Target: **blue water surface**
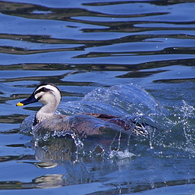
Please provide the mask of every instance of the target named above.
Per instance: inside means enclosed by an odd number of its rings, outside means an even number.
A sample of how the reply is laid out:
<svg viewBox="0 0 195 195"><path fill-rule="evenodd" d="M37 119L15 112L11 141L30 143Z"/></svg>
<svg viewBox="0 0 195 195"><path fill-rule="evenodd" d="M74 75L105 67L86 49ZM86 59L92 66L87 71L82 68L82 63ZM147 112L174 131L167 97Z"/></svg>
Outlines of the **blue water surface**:
<svg viewBox="0 0 195 195"><path fill-rule="evenodd" d="M195 188L195 132L195 11L195 1L191 0L187 2L183 0L177 1L152 0L144 1L96 0L62 1L40 0L6 0L0 2L0 103L1 107L0 120L0 194L94 194L195 194ZM85 150L81 151L74 145L80 143L68 138L54 138L45 143L36 145L29 131L22 131L20 126L26 117L30 116L26 121L25 128L29 130L35 113L40 107L40 102L24 107L15 107L16 103L28 97L33 91L36 86L43 83L55 83L62 92L62 99L58 112L70 115L80 112L98 112L117 115L121 117L136 116L138 120L143 120L155 127L150 133L148 137L134 137L122 139L116 137L115 141L104 139L100 142L94 139L84 142Z"/></svg>

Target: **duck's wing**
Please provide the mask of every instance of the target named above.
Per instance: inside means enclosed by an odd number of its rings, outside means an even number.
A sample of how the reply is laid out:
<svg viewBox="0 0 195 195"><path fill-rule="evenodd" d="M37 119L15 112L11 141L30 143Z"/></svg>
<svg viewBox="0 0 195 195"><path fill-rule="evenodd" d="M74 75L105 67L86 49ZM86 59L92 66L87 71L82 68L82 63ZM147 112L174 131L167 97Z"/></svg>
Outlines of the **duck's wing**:
<svg viewBox="0 0 195 195"><path fill-rule="evenodd" d="M70 129L80 135L80 137L87 137L91 136L95 137L97 136L108 135L109 137L110 132L114 132L119 131L120 127L113 123L110 123L106 124L105 121L109 119L114 118L114 116L101 114L87 113L89 114L84 113L86 114L80 114L74 115L69 117L68 122L70 126Z"/></svg>
<svg viewBox="0 0 195 195"><path fill-rule="evenodd" d="M112 123L112 127L115 128L116 128L116 126L120 127L116 129L122 128L120 129L130 132L134 135L139 136L137 135L146 136L148 135L148 131L147 131L146 127L148 127L148 125L144 123L141 123L137 121L132 117L126 116L128 117L120 117L112 115L97 113L83 113L86 115L100 119L107 122L103 125L105 126L109 124L110 126Z"/></svg>
<svg viewBox="0 0 195 195"><path fill-rule="evenodd" d="M113 118L120 118L120 117L112 115L105 114L101 113L80 113L82 114L93 117L100 119L104 121L106 121Z"/></svg>
<svg viewBox="0 0 195 195"><path fill-rule="evenodd" d="M126 117L122 118L112 118L106 121L106 123L112 123L120 127L124 130L132 133L133 135L138 136L140 135L146 137L144 136L148 136L150 127L152 128L154 128L149 125L145 123L138 121L131 117Z"/></svg>

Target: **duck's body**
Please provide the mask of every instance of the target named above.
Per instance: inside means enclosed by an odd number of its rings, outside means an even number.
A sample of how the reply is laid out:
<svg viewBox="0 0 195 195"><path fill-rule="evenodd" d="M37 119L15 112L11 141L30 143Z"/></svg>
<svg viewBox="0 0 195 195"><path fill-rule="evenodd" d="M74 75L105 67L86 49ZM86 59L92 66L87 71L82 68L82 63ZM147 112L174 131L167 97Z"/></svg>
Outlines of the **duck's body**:
<svg viewBox="0 0 195 195"><path fill-rule="evenodd" d="M47 132L51 132L55 134L62 134L68 132L72 132L77 134L81 137L95 136L100 135L104 135L108 133L117 131L121 131L125 133L132 132L137 135L141 134L145 135L148 133L142 128L142 125L133 122L129 117L127 121L115 116L105 114L87 113L82 114L78 114L71 116L56 114L55 112L61 100L61 94L59 89L55 85L51 84L42 84L37 87L29 98L23 101L18 103L17 106L21 106L40 101L43 105L39 111L36 114L34 119L33 128L34 131L39 131L40 136L41 135Z"/></svg>

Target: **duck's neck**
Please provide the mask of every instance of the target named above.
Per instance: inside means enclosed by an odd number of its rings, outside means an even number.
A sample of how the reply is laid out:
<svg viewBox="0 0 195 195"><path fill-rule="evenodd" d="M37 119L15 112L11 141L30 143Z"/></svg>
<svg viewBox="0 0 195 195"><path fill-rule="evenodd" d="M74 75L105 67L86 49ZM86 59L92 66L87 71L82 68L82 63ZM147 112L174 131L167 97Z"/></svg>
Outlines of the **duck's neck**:
<svg viewBox="0 0 195 195"><path fill-rule="evenodd" d="M41 122L46 119L52 118L55 114L56 108L57 110L58 104L55 102L47 104L46 104L42 106L40 110L36 113L34 122L33 126L36 125L36 124Z"/></svg>

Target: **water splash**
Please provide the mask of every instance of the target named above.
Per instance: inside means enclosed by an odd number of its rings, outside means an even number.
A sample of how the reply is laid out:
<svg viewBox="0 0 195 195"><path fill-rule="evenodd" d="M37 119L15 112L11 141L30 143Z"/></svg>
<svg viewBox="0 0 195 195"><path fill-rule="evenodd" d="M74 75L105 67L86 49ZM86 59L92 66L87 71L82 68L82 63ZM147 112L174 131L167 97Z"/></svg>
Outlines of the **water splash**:
<svg viewBox="0 0 195 195"><path fill-rule="evenodd" d="M195 153L195 148L194 143L193 143L195 139L195 135L194 133L195 127L194 123L192 124L190 124L190 119L194 119L195 115L195 109L194 107L189 105L183 100L183 102L182 100L183 106L181 108L181 113L183 113L183 119L182 117L181 122L183 125L183 129L186 140L186 146L187 146L186 150L191 152Z"/></svg>
<svg viewBox="0 0 195 195"><path fill-rule="evenodd" d="M77 149L82 149L84 147L84 143L80 140L79 136L74 133L71 133L71 136L74 141L75 145L76 145Z"/></svg>
<svg viewBox="0 0 195 195"><path fill-rule="evenodd" d="M163 148L176 149L186 151L191 153L195 153L195 148L194 144L195 138L195 126L194 122L195 114L195 109L193 106L189 105L183 100L182 101L182 105L180 106L174 107L174 106L171 108L173 112L166 116L165 115L160 117L159 116L155 118L157 126L157 129L153 129L150 134L150 146L155 147L155 146L159 146Z"/></svg>
<svg viewBox="0 0 195 195"><path fill-rule="evenodd" d="M80 101L68 102L64 103L60 106L59 110L62 114L66 114L70 115L78 113L90 113L88 112L97 113L102 113L119 116L124 116L129 114L132 115L143 115L151 113L162 114L165 110L156 100L143 89L135 85L131 84L127 84L123 85L116 85L109 88L97 88L93 90L84 96L84 98Z"/></svg>

